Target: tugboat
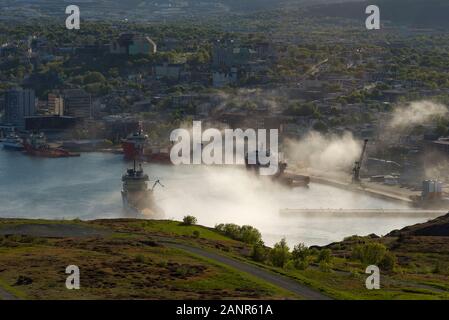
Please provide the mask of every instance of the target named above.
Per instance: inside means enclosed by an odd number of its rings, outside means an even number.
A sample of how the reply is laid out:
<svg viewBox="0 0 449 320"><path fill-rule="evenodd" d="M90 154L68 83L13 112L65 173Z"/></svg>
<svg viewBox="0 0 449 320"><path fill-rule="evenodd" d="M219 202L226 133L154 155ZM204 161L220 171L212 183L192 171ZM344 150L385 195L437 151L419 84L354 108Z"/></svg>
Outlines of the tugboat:
<svg viewBox="0 0 449 320"><path fill-rule="evenodd" d="M24 149L24 146L22 140L19 136L14 133L11 133L4 139L3 144L3 148L8 150L12 150L19 151Z"/></svg>
<svg viewBox="0 0 449 320"><path fill-rule="evenodd" d="M45 135L42 133L40 134L31 134L29 140L24 140L23 144L25 149L26 153L32 156L51 158L76 157L81 155L78 153L74 153L58 148L52 148L46 141Z"/></svg>
<svg viewBox="0 0 449 320"><path fill-rule="evenodd" d="M154 197L154 189L158 183L162 186L162 185L158 179L150 190L148 187L148 182L150 181L148 175L143 172L142 166L140 163L138 169L136 169L136 161L134 161L134 165L132 169L128 169L126 173L122 176L123 188L122 193L121 191L123 205L125 212L134 216L141 216L150 217L153 219L159 219L163 217L163 211L155 204Z"/></svg>

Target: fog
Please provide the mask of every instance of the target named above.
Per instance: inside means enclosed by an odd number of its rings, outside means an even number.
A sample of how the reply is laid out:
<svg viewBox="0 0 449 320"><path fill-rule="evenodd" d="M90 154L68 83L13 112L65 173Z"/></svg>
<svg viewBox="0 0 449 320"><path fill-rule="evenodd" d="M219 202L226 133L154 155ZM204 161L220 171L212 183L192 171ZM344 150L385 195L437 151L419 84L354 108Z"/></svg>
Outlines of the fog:
<svg viewBox="0 0 449 320"><path fill-rule="evenodd" d="M351 132L346 132L342 135L324 135L315 131L311 131L301 139L297 140L290 139L286 141L285 148L285 156L291 166L294 167L314 169L325 172L335 174L349 175L354 162L360 157L361 151L361 142L355 139Z"/></svg>
<svg viewBox="0 0 449 320"><path fill-rule="evenodd" d="M165 188L156 189L156 197L158 204L165 212L166 218L180 220L187 215L192 215L198 218L198 223L212 227L219 223L249 224L259 229L262 233L264 241L270 245L285 237L290 244L304 242L309 245L317 244L321 245L340 240L346 236L354 234L366 235L371 233L384 234L394 229L419 221L425 221L427 218L395 215L387 216L367 215L355 216L335 216L324 213L319 215L301 215L285 217L280 214L280 209L342 208L353 209L370 208L405 208L402 204L380 200L361 194L357 194L327 186L311 184L309 188L287 188L270 180L270 178L257 176L239 167L178 166L164 171L164 175L156 177L163 181ZM158 169L152 169L156 172L163 173Z"/></svg>
<svg viewBox="0 0 449 320"><path fill-rule="evenodd" d="M436 117L448 116L448 110L447 106L429 101L416 101L418 102L413 102L407 105L401 105L394 109L391 120L388 124L391 130L401 130L405 128L409 128L418 125L422 125L428 123Z"/></svg>

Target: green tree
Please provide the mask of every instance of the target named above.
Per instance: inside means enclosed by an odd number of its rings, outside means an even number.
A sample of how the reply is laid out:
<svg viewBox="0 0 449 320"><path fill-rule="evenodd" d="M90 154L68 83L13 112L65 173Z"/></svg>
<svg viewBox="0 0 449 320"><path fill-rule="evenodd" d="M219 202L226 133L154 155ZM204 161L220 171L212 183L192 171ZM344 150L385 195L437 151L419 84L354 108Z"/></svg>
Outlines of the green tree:
<svg viewBox="0 0 449 320"><path fill-rule="evenodd" d="M197 218L193 216L189 215L188 215L183 218L183 224L186 225L195 225L197 222Z"/></svg>
<svg viewBox="0 0 449 320"><path fill-rule="evenodd" d="M366 264L374 264L376 265L380 263L384 257L388 249L383 244L375 242L371 242L369 243L355 246L352 252L352 257Z"/></svg>
<svg viewBox="0 0 449 320"><path fill-rule="evenodd" d="M319 251L317 262L322 263L320 262L327 263L327 264L331 263L332 258L331 254L331 250L329 249L323 249Z"/></svg>
<svg viewBox="0 0 449 320"><path fill-rule="evenodd" d="M259 242L255 244L252 246L251 257L254 261L259 262L265 262L267 258L267 249L264 245L263 242Z"/></svg>
<svg viewBox="0 0 449 320"><path fill-rule="evenodd" d="M240 240L246 243L251 244L259 243L263 240L262 239L261 233L257 229L253 227L248 225L245 225L240 228Z"/></svg>
<svg viewBox="0 0 449 320"><path fill-rule="evenodd" d="M283 268L289 260L291 256L289 247L288 246L285 238L282 238L280 242L276 243L273 248L270 252L269 257L270 261L272 264L274 266Z"/></svg>
<svg viewBox="0 0 449 320"><path fill-rule="evenodd" d="M101 83L105 81L106 80L102 73L98 72L88 72L84 77L84 84Z"/></svg>

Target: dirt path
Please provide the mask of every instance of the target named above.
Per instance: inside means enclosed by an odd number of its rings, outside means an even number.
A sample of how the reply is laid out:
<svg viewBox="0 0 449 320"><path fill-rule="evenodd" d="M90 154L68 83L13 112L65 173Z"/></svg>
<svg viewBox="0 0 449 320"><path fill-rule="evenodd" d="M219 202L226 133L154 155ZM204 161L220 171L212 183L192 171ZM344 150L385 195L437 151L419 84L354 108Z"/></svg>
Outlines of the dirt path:
<svg viewBox="0 0 449 320"><path fill-rule="evenodd" d="M256 266L246 263L199 248L175 243L169 242L164 242L164 244L170 247L183 250L218 262L261 279L267 282L283 289L294 293L307 299L314 300L330 300L331 298L323 294L297 282L292 279L266 271Z"/></svg>
<svg viewBox="0 0 449 320"><path fill-rule="evenodd" d="M108 234L108 231L98 229L91 227L79 225L58 223L50 223L46 224L24 224L0 227L0 235L25 235L37 237L46 237L53 238L72 237L76 238L89 237L103 236Z"/></svg>

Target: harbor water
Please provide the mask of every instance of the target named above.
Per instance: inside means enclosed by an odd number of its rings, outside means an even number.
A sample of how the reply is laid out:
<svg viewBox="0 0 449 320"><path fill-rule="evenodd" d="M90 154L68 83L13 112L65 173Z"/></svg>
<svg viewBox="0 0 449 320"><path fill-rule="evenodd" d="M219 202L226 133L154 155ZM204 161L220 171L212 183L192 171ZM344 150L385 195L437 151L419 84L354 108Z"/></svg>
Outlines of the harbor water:
<svg viewBox="0 0 449 320"><path fill-rule="evenodd" d="M242 169L230 167L174 166L143 164L144 170L154 182L158 178L163 185L155 188L156 203L164 210L166 218L180 220L186 215L194 215L200 224L212 227L219 223L249 224L260 229L266 244L271 245L284 237L292 245L302 241L308 245L324 245L351 235L385 234L392 230L433 218L426 215L372 214L350 215L302 214L285 216L279 213L283 209L405 209L405 204L387 201L329 186L311 184L309 188L288 189L265 178L258 177ZM121 192L121 176L131 164L124 161L121 155L102 153L84 153L78 158L47 159L30 157L18 152L0 150L0 218L90 219L127 217L122 209Z"/></svg>

